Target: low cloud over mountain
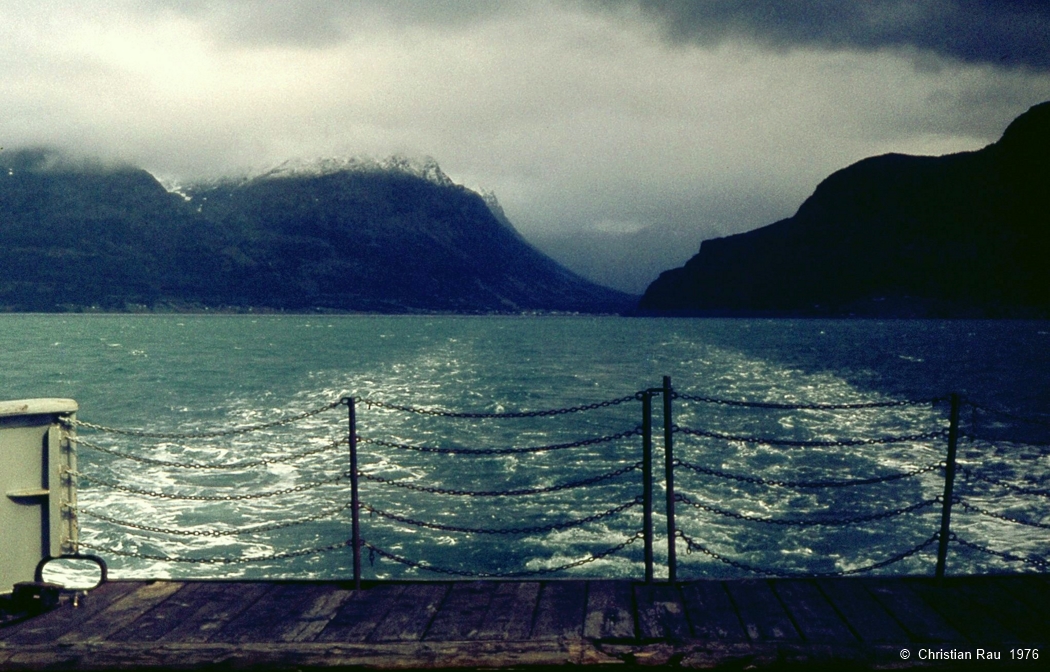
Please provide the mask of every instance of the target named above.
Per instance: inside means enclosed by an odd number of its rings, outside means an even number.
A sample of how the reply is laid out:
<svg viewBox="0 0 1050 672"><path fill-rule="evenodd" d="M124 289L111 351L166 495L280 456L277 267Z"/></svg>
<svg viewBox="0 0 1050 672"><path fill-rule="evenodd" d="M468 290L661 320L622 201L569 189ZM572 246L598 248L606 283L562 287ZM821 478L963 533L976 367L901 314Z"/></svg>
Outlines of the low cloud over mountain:
<svg viewBox="0 0 1050 672"><path fill-rule="evenodd" d="M478 194L455 184L432 162L331 162L315 165L285 165L258 177L166 191L151 174L137 168L73 162L47 150L4 151L0 156L0 307L7 310L126 310L233 309L496 312L547 311L618 311L630 304L630 296L585 281L533 248Z"/></svg>

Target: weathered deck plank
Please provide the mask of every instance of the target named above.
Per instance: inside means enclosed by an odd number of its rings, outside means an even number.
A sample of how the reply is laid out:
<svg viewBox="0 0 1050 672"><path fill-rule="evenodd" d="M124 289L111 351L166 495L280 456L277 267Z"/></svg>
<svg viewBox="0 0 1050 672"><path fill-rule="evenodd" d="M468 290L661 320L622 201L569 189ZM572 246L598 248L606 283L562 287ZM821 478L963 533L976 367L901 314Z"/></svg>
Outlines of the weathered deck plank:
<svg viewBox="0 0 1050 672"><path fill-rule="evenodd" d="M296 619L287 621L276 635L277 641L288 642L300 642L311 641L318 636L338 612L341 607L354 596L355 592L349 589L338 588L334 590L325 590L325 586L322 584L315 587L313 599Z"/></svg>
<svg viewBox="0 0 1050 672"><path fill-rule="evenodd" d="M735 607L721 581L698 581L682 585L684 604L691 621L693 638L708 641L746 642L748 638Z"/></svg>
<svg viewBox="0 0 1050 672"><path fill-rule="evenodd" d="M198 583L188 583L141 617L109 637L110 641L136 641L147 642L156 641L162 638L196 614L203 604L210 604L216 596L227 588L220 584Z"/></svg>
<svg viewBox="0 0 1050 672"><path fill-rule="evenodd" d="M742 580L727 583L727 589L736 607L746 632L752 641L769 640L799 640L800 636L767 580Z"/></svg>
<svg viewBox="0 0 1050 672"><path fill-rule="evenodd" d="M209 641L218 642L280 641L282 634L289 625L296 623L305 611L317 598L318 586L309 584L293 584L279 585L262 596L224 626Z"/></svg>
<svg viewBox="0 0 1050 672"><path fill-rule="evenodd" d="M1043 581L1034 581L1023 575L1001 575L990 578L992 584L1007 592L1024 604L1026 610L1031 612L1035 618L1041 619L1045 623L1050 622L1050 583Z"/></svg>
<svg viewBox="0 0 1050 672"><path fill-rule="evenodd" d="M908 633L911 640L918 642L960 642L966 639L956 630L936 611L909 587L909 582L904 580L877 579L868 583L870 591L876 598Z"/></svg>
<svg viewBox="0 0 1050 672"><path fill-rule="evenodd" d="M321 642L335 642L364 641L376 628L394 606L398 597L406 588L401 584L387 584L373 587L367 590L358 591L339 607L331 621L324 627L314 640Z"/></svg>
<svg viewBox="0 0 1050 672"><path fill-rule="evenodd" d="M417 641L422 638L450 589L450 585L445 583L427 584L423 583L407 584L396 597L385 617L367 639L371 642Z"/></svg>
<svg viewBox="0 0 1050 672"><path fill-rule="evenodd" d="M587 602L587 583L580 581L549 581L542 585L536 607L531 638L536 639L561 639L581 637Z"/></svg>
<svg viewBox="0 0 1050 672"><path fill-rule="evenodd" d="M984 610L962 594L962 587L956 583L949 587L926 583L916 583L912 588L956 630L962 634L968 641L973 642L990 639L996 641L1006 641L1013 639L1013 635Z"/></svg>
<svg viewBox="0 0 1050 672"><path fill-rule="evenodd" d="M137 589L116 600L89 620L80 623L79 627L58 637L55 641L60 644L81 641L102 640L128 626L141 616L183 587L180 583L160 581L143 584Z"/></svg>
<svg viewBox="0 0 1050 672"><path fill-rule="evenodd" d="M790 663L858 668L893 668L924 665L918 650L949 648L964 650L1050 647L1050 583L1041 575L952 577L941 582L928 578L709 580L671 584L616 580L369 582L359 591L337 582L114 582L98 588L75 610L68 602L50 613L0 629L0 670L217 667L284 669L335 667L390 669L410 667L502 667L515 665L662 664L701 667L763 666ZM902 659L901 649L909 649L915 656Z"/></svg>
<svg viewBox="0 0 1050 672"><path fill-rule="evenodd" d="M226 624L238 616L264 595L276 587L272 584L261 583L243 584L225 582L217 585L218 591L209 586L203 586L198 596L207 600L198 602L198 609L191 616L158 639L162 642L188 642L195 643L206 642L219 633Z"/></svg>
<svg viewBox="0 0 1050 672"><path fill-rule="evenodd" d="M997 588L989 582L965 581L962 587L963 595L980 608L984 608L986 615L994 619L1007 630L1015 635L1017 641L1030 641L1046 630L1046 618L1040 619L1037 614L1027 613L1025 604L1008 592Z"/></svg>
<svg viewBox="0 0 1050 672"><path fill-rule="evenodd" d="M492 596L487 611L475 635L476 640L527 640L530 634L537 605L540 586L539 582L508 582L499 584Z"/></svg>
<svg viewBox="0 0 1050 672"><path fill-rule="evenodd" d="M818 580L818 585L844 619L847 626L861 641L871 643L908 642L908 635L901 626L868 591L862 582L843 578Z"/></svg>
<svg viewBox="0 0 1050 672"><path fill-rule="evenodd" d="M684 641L690 637L690 628L683 599L678 586L664 583L635 585L635 600L638 623L639 637L644 640L655 640Z"/></svg>
<svg viewBox="0 0 1050 672"><path fill-rule="evenodd" d="M425 636L427 640L440 641L467 640L475 638L489 607L491 600L498 587L498 583L481 581L473 581L453 584L439 612L435 615Z"/></svg>
<svg viewBox="0 0 1050 672"><path fill-rule="evenodd" d="M14 645L26 645L51 642L68 631L81 621L93 619L95 615L108 607L114 602L141 587L140 583L124 582L109 582L96 589L75 608L58 609L29 620L17 626L0 629L0 641Z"/></svg>
<svg viewBox="0 0 1050 672"><path fill-rule="evenodd" d="M635 627L633 611L633 595L630 583L614 581L590 581L589 585L586 615L583 634L585 638L597 640L635 640Z"/></svg>
<svg viewBox="0 0 1050 672"><path fill-rule="evenodd" d="M813 581L801 579L790 579L776 582L773 587L788 612L796 628L806 641L813 642L847 644L857 641L850 629Z"/></svg>

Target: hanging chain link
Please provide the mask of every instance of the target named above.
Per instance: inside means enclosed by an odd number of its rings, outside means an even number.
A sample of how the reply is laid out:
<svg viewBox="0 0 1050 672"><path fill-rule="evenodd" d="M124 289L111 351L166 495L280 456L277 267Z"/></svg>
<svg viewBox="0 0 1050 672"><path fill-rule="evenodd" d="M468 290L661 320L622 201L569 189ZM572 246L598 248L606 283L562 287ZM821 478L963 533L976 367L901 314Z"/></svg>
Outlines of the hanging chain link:
<svg viewBox="0 0 1050 672"><path fill-rule="evenodd" d="M892 474L885 476L860 479L801 481L789 481L763 478L733 474L696 465L675 458L673 462L676 467L680 466L702 474L713 476L724 479L760 485L766 485L789 488L830 488L854 486L883 483L916 476L946 467L944 462L933 463L926 466L909 471Z"/></svg>
<svg viewBox="0 0 1050 672"><path fill-rule="evenodd" d="M240 536L268 532L322 520L336 515L351 508L352 504L348 503L341 506L291 521L227 530L194 530L156 527L119 519L99 513L81 506L69 509L73 515L84 515L116 525L141 531L179 536L210 537Z"/></svg>
<svg viewBox="0 0 1050 672"><path fill-rule="evenodd" d="M765 518L729 511L695 501L682 494L675 494L675 501L682 502L700 510L735 519L775 525L804 527L809 526L841 526L889 518L932 506L940 501L940 497L931 498L914 504L883 512L846 518L830 519L775 519Z"/></svg>
<svg viewBox="0 0 1050 672"><path fill-rule="evenodd" d="M793 410L851 410L913 406L933 405L945 401L948 397L938 397L928 400L904 400L877 402L869 402L834 404L798 404L763 402L752 402L724 399L674 392L672 398L717 405L766 409Z"/></svg>
<svg viewBox="0 0 1050 672"><path fill-rule="evenodd" d="M438 530L474 534L515 535L535 534L571 528L595 522L614 515L642 503L642 497L638 496L635 500L620 505L611 509L582 518L563 522L530 527L510 528L473 528L420 521L372 507L366 504L361 503L361 509L378 516L416 527Z"/></svg>
<svg viewBox="0 0 1050 672"><path fill-rule="evenodd" d="M192 558L155 555L108 548L81 541L80 546L97 551L125 557L165 562L201 564L238 564L289 559L339 550L352 545L351 539L322 547L279 553L265 556L228 558L216 557Z"/></svg>
<svg viewBox="0 0 1050 672"><path fill-rule="evenodd" d="M982 545L967 541L956 536L954 532L949 535L950 540L963 546L968 547L986 554L993 555L1009 561L1021 562L1045 569L1050 567L1050 560L1042 558L1029 556L1019 556L1004 552L995 550Z"/></svg>
<svg viewBox="0 0 1050 672"><path fill-rule="evenodd" d="M644 392L639 392L634 394L610 400L589 404L556 409L518 412L459 412L442 409L434 409L394 404L378 400L366 399L359 400L369 408L378 408L422 415L452 418L473 419L498 418L508 419L513 418L527 418L556 416L593 410L615 406L632 401L640 400Z"/></svg>
<svg viewBox="0 0 1050 672"><path fill-rule="evenodd" d="M445 448L422 446L358 437L358 444L367 444L398 449L441 454L472 455L503 455L546 452L595 445L642 435L642 428L631 429L607 436L585 439L567 443L531 447L474 449L460 448Z"/></svg>
<svg viewBox="0 0 1050 672"><path fill-rule="evenodd" d="M968 431L960 431L960 437L967 439L970 443L981 442L988 444L992 448L1002 448L1004 444L1009 444L1015 446L1019 444L1029 447L1035 447L1040 449L1041 455L1046 455L1050 453L1041 449L1050 448L1050 441L1038 441L1026 438L1023 442L1018 440L1005 439L1000 437L985 435L973 430Z"/></svg>
<svg viewBox="0 0 1050 672"><path fill-rule="evenodd" d="M1009 516L999 513L993 512L971 504L960 498L957 497L953 499L953 503L957 504L967 511L1013 523L1044 529L1050 529L1050 524L1034 522Z"/></svg>
<svg viewBox="0 0 1050 672"><path fill-rule="evenodd" d="M121 458L145 464L174 468L205 470L236 470L289 462L335 449L349 443L349 439L345 438L334 441L325 445L284 456L227 464L211 464L187 462L168 461L131 454L109 448L86 440L76 435L69 435L69 440L80 446Z"/></svg>
<svg viewBox="0 0 1050 672"><path fill-rule="evenodd" d="M961 470L968 480L977 480L982 481L1003 487L1020 493L1034 495L1044 497L1050 497L1050 490L1028 488L1016 485L995 477L977 473L967 468L962 468Z"/></svg>
<svg viewBox="0 0 1050 672"><path fill-rule="evenodd" d="M483 578L512 578L538 576L563 571L588 564L612 555L626 548L644 536L643 531L639 531L622 543L610 548L582 559L555 567L504 573L498 572L482 572L471 570L455 570L433 566L427 563L408 559L377 547L367 541L362 540L362 545L368 548L370 552L370 562L374 562L374 556L380 556L409 567L442 574L466 577Z"/></svg>
<svg viewBox="0 0 1050 672"><path fill-rule="evenodd" d="M676 530L676 536L682 539L687 545L687 552L698 551L718 561L738 569L768 576L825 577L840 577L869 572L878 569L897 563L920 552L935 542L939 539L939 532L917 545L886 560L858 568L828 572L796 572L756 567L734 560L709 549L700 544L680 530Z"/></svg>
<svg viewBox="0 0 1050 672"><path fill-rule="evenodd" d="M386 478L365 473L360 474L361 478L374 482L410 490L445 495L479 497L518 496L555 492L570 489L583 487L611 479L641 468L643 463L639 461L632 465L583 480L570 482L552 486L500 491L473 491L457 489L449 489L427 486L421 486L406 482Z"/></svg>
<svg viewBox="0 0 1050 672"><path fill-rule="evenodd" d="M682 427L674 425L672 431L690 435L722 440L757 444L802 447L846 447L866 445L879 445L921 441L947 437L947 430L943 429L922 433L910 435L864 439L810 440L793 440L741 435L732 435L709 431Z"/></svg>
<svg viewBox="0 0 1050 672"><path fill-rule="evenodd" d="M265 423L237 428L208 432L172 433L164 433L122 429L87 422L78 418L64 417L60 421L66 428L86 428L101 432L144 438L167 439L190 439L226 437L245 434L290 424L315 416L344 404L343 399L325 405L296 415Z"/></svg>
<svg viewBox="0 0 1050 672"><path fill-rule="evenodd" d="M158 492L124 486L118 483L72 471L66 471L69 476L82 479L91 483L126 493L149 497L172 500L211 501L239 501L259 499L300 492L317 488L322 486L341 482L349 478L349 474L345 473L331 478L308 482L293 487L275 491L251 494L210 496L200 495L190 495Z"/></svg>
<svg viewBox="0 0 1050 672"><path fill-rule="evenodd" d="M1038 418L1028 416L1024 416L1009 412L973 403L974 402L964 401L965 404L971 406L974 411L983 411L990 414L1006 418L1028 424L1032 424L1050 427L1050 417Z"/></svg>

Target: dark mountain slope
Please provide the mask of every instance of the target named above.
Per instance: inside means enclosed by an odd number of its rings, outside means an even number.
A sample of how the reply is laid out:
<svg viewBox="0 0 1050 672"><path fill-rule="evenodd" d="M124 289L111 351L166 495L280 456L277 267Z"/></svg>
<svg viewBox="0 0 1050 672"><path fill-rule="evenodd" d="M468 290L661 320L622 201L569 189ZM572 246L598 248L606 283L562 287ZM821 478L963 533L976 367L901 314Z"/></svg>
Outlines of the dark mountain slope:
<svg viewBox="0 0 1050 672"><path fill-rule="evenodd" d="M1034 107L1011 124L1000 141L979 151L939 157L888 155L863 160L826 178L792 218L743 234L703 242L699 253L681 268L663 273L646 291L638 310L649 313L946 316L1050 315L1050 102Z"/></svg>
<svg viewBox="0 0 1050 672"><path fill-rule="evenodd" d="M0 159L0 307L9 310L247 308L311 310L514 312L525 310L618 311L628 307L631 297L584 281L527 245L508 223L498 220L480 196L451 182L433 166L430 175L417 174L406 167L273 176L190 189L191 201L167 191L144 170L65 164L51 152L4 152Z"/></svg>
<svg viewBox="0 0 1050 672"><path fill-rule="evenodd" d="M207 280L216 260L211 251L223 237L203 219L193 217L180 198L167 192L148 172L128 167L113 168L63 162L53 151L35 150L0 154L0 307L10 310L51 310L93 306L113 309L154 304L158 301L203 302L215 290Z"/></svg>
<svg viewBox="0 0 1050 672"><path fill-rule="evenodd" d="M446 180L425 179L408 172L363 170L317 175L295 175L255 179L239 185L223 185L190 191L201 215L220 228L234 233L239 244L222 252L232 266L227 283L239 302L254 305L264 300L288 308L319 307L381 311L415 309L475 312L482 311L560 310L572 311L623 310L628 297L581 279L526 244L512 227L498 219L480 195Z"/></svg>

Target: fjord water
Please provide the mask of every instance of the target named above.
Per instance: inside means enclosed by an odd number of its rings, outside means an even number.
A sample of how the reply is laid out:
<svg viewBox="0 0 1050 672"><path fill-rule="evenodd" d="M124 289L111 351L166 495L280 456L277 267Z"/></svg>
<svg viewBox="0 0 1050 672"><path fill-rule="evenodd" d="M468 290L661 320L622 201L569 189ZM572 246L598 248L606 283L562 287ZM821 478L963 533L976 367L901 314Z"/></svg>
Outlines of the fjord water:
<svg viewBox="0 0 1050 672"><path fill-rule="evenodd" d="M677 400L674 409L676 425L715 433L812 441L914 435L941 430L947 423L947 404L929 402L950 392L1010 416L970 410L964 419L980 437L960 442L960 464L1016 486L1003 491L978 482L966 494L971 505L1038 524L1020 525L970 511L956 511L953 528L960 536L1012 554L1046 558L1050 503L1045 496L1020 493L1050 488L1047 416L1050 401L1050 323L1017 321L946 321L667 319L568 316L0 315L0 397L71 397L80 403L79 419L106 426L165 434L212 432L279 420L351 396L357 397L363 483L362 537L392 555L460 572L503 573L560 568L623 543L641 528L639 436L556 450L479 456L408 450L395 445L449 448L508 448L562 444L634 430L641 424L641 404L635 399L585 412L503 420L445 418L394 411L365 401L480 413L557 409L629 397L670 377L679 393L725 399L810 405L913 400L921 403L887 408L838 410L757 410ZM198 438L146 438L79 429L81 540L120 577L348 577L350 549L297 554L341 543L349 537L348 482L331 482L347 469L345 405L296 422L245 434ZM842 572L878 563L927 541L939 525L943 479L939 468L890 482L846 488L783 488L678 469L678 491L706 509L678 503L678 526L704 547L745 565L791 572ZM713 439L677 433L676 456L691 464L732 474L787 481L869 478L919 470L943 459L946 447L942 436L875 445L799 447ZM641 577L643 543L636 541L614 554L567 571L571 574ZM1021 570L1033 567L954 545L948 571ZM748 574L679 543L680 577ZM787 520L860 518L927 502L907 514L844 525L782 525L718 515L713 508L753 518ZM591 486L511 497L450 495L418 488L481 492L544 488L623 470ZM366 551L364 576L430 578L435 575ZM881 570L890 573L931 573L935 544ZM657 576L666 557L660 469L656 477ZM417 527L411 520L451 527L515 530L500 534ZM624 506L622 511L556 530L531 529L584 518ZM233 466L226 470L169 465L165 463ZM245 562L214 562L276 555L293 556ZM414 487L396 488L375 479L391 479Z"/></svg>

